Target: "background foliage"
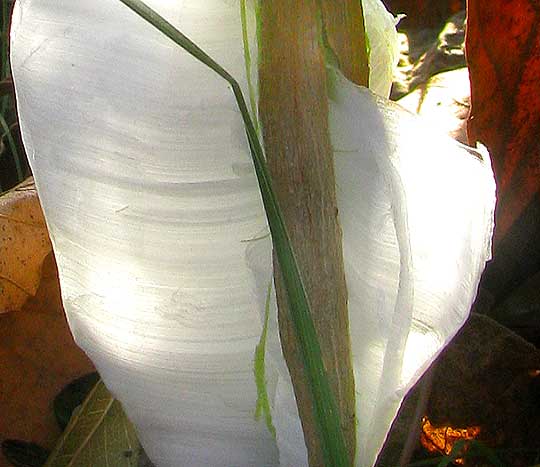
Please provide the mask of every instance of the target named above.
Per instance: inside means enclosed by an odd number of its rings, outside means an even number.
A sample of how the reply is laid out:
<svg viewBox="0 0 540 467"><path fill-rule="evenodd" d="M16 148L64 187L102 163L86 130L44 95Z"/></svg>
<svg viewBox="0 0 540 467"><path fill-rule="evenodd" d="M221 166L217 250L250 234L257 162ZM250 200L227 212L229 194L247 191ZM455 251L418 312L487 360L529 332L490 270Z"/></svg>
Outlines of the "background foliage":
<svg viewBox="0 0 540 467"><path fill-rule="evenodd" d="M2 0L0 14L1 37L0 68L0 193L7 190L23 180L30 173L22 145L20 135L15 108L14 92L10 74L8 55L8 42L10 13L15 0Z"/></svg>

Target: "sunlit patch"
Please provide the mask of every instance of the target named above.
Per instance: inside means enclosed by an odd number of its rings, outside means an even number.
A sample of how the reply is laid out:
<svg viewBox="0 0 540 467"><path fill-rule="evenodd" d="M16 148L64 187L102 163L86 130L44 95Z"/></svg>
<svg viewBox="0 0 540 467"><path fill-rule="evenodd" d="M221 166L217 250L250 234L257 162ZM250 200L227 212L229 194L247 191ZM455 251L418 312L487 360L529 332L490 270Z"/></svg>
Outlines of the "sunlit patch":
<svg viewBox="0 0 540 467"><path fill-rule="evenodd" d="M422 428L420 437L421 445L431 453L439 453L447 455L451 453L454 446L458 441L464 440L469 441L477 438L481 430L479 426L472 426L464 428L459 428L448 426L443 426L437 427L433 426L427 416L422 417ZM465 464L463 458L457 458L454 462L461 465Z"/></svg>
<svg viewBox="0 0 540 467"><path fill-rule="evenodd" d="M419 369L440 349L441 343L437 336L433 333L427 331L423 332L422 330L413 327L408 336L405 350L401 375L401 379L404 384L408 384Z"/></svg>

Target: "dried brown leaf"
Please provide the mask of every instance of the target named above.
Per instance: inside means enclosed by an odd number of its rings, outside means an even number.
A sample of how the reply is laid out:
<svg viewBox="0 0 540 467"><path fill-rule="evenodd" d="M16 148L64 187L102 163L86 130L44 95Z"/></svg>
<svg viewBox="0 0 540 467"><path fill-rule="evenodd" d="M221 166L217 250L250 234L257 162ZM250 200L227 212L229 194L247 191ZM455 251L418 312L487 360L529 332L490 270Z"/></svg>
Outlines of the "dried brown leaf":
<svg viewBox="0 0 540 467"><path fill-rule="evenodd" d="M39 286L43 261L52 249L43 215L33 180L30 178L10 191L0 197L0 313L5 312L19 310L29 297L34 296Z"/></svg>
<svg viewBox="0 0 540 467"><path fill-rule="evenodd" d="M50 449L54 446L60 432L55 419L52 402L54 398L65 386L76 378L93 371L93 366L82 350L76 346L69 330L61 303L59 284L54 259L50 253L44 261L42 279L35 297L30 298L19 313L8 313L0 314L0 442L6 439L17 439L31 441ZM7 461L0 452L0 467L8 466Z"/></svg>

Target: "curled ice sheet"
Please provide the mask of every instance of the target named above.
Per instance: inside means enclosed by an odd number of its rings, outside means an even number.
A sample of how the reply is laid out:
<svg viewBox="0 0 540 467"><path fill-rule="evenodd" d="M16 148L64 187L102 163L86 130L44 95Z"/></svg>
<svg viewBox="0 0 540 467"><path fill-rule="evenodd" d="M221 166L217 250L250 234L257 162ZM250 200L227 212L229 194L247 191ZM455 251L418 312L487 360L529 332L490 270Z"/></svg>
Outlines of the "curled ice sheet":
<svg viewBox="0 0 540 467"><path fill-rule="evenodd" d="M380 0L362 0L366 31L368 38L369 62L370 73L369 78L369 87L375 94L385 97L389 97L394 72L399 56L399 45L396 26L398 19L391 14Z"/></svg>
<svg viewBox="0 0 540 467"><path fill-rule="evenodd" d="M66 312L75 339L95 363L107 385L120 400L136 426L143 445L156 466L277 466L278 448L263 422L254 421L256 390L253 375L253 353L261 332L253 274L245 262L246 241L257 236L267 227L242 123L232 94L227 84L116 0L19 0L14 11L11 55L24 143L29 155L57 257ZM148 4L175 24L240 79L245 74L238 3L220 0L188 1L149 0Z"/></svg>
<svg viewBox="0 0 540 467"><path fill-rule="evenodd" d="M485 263L490 258L495 198L495 184L487 151L463 146L396 104L351 83L334 70L329 70L333 84L330 105L331 138L334 148L338 206L343 235L344 254L357 404L357 467L366 467L374 464L393 420L405 395L467 319ZM308 466L305 451L295 447L302 433L299 419L290 415L294 408L294 397L289 377L281 364L276 363L281 378L275 400L274 419L288 420L276 434L282 465ZM248 251L250 263L258 276L266 278L270 274L268 250L260 242ZM276 320L268 338L268 349L272 362L279 362L281 358ZM259 280L260 294L264 291L264 283Z"/></svg>
<svg viewBox="0 0 540 467"><path fill-rule="evenodd" d="M240 117L227 84L117 2L109 0L18 0L14 13L11 54L22 131L57 256L65 308L73 334L91 358L135 424L144 447L157 466L301 466L308 462L292 389L279 344L274 295L269 336L267 378L277 434L277 444L262 423L254 422L256 391L253 375L253 353L261 332L261 319L271 268L271 242L264 236L266 223ZM371 466L405 391L465 320L489 249L494 190L488 162L442 136L436 136L419 121L391 103L353 86L336 75L330 108L340 214L343 231L359 417L357 466ZM172 22L243 82L244 67L238 3L227 0L148 0L148 4Z"/></svg>
<svg viewBox="0 0 540 467"><path fill-rule="evenodd" d="M334 85L330 108L331 135L335 152L338 203L343 231L344 256L348 289L352 347L357 388L358 444L357 466L372 465L405 394L464 323L475 297L480 276L490 255L495 199L495 184L487 151L474 149L461 145L394 103L350 83L332 71Z"/></svg>

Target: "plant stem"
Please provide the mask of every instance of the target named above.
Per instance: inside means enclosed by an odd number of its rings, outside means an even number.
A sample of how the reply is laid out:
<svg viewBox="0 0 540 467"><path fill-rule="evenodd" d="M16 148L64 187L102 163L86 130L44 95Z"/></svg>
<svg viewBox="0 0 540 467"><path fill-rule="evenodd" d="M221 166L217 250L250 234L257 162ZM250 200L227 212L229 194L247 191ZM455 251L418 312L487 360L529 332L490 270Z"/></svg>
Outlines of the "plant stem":
<svg viewBox="0 0 540 467"><path fill-rule="evenodd" d="M360 84L367 84L367 61L361 4L358 0L274 0L260 2L260 18L259 109L267 159L275 189L291 238L310 299L311 309L332 391L337 403L346 452L339 458L340 465L353 465L356 452L356 432L354 376L352 368L347 299L341 236L336 197L333 155L328 128L328 96L324 46L330 47L340 63L347 63L354 58L354 63L345 70L347 76L353 75ZM293 322L284 290L281 271L277 276L277 287L281 343L293 383L311 466L328 465L317 435L316 402L309 397L311 389L295 334Z"/></svg>
<svg viewBox="0 0 540 467"><path fill-rule="evenodd" d="M273 190L262 147L238 82L223 68L193 42L140 0L119 0L124 4L200 61L206 65L229 83L236 98L245 126L248 140L276 254L281 270L291 314L291 318L309 383L310 395L314 402L316 424L326 466L348 466L344 441L341 430L339 416L327 376L305 289L282 213Z"/></svg>
<svg viewBox="0 0 540 467"><path fill-rule="evenodd" d="M359 85L368 86L369 73L368 58L362 1L357 0L318 0L322 14L325 31L328 43L338 59L340 70L347 79Z"/></svg>

